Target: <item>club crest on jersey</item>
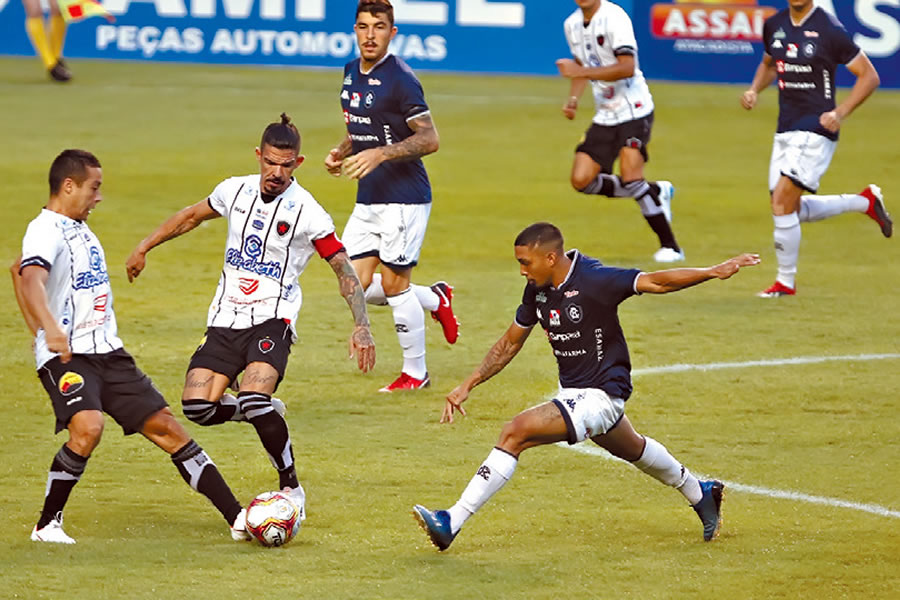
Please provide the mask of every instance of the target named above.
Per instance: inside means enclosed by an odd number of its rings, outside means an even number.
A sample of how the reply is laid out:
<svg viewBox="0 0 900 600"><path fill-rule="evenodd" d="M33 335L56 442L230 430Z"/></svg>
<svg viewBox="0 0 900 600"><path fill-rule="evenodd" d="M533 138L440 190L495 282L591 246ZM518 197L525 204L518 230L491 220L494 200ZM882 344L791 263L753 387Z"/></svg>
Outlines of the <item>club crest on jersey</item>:
<svg viewBox="0 0 900 600"><path fill-rule="evenodd" d="M370 91L366 94L365 99L365 105L367 108L372 106L375 100L375 96L374 92Z"/></svg>
<svg viewBox="0 0 900 600"><path fill-rule="evenodd" d="M259 279L243 278L239 278L239 289L246 295L250 295L254 293L258 289L259 285Z"/></svg>
<svg viewBox="0 0 900 600"><path fill-rule="evenodd" d="M581 307L576 304L571 304L566 307L566 313L569 319L574 323L579 323L582 319L583 314Z"/></svg>
<svg viewBox="0 0 900 600"><path fill-rule="evenodd" d="M786 53L786 58L797 58L798 54L798 46L793 43L788 43Z"/></svg>
<svg viewBox="0 0 900 600"><path fill-rule="evenodd" d="M276 231L279 236L284 236L289 232L290 228L290 224L286 221L278 221L276 225Z"/></svg>
<svg viewBox="0 0 900 600"><path fill-rule="evenodd" d="M597 42L599 46L603 46L605 41L605 36L603 35L598 35L596 38Z"/></svg>
<svg viewBox="0 0 900 600"><path fill-rule="evenodd" d="M810 41L803 44L803 53L807 58L811 58L815 54L816 50L816 44Z"/></svg>
<svg viewBox="0 0 900 600"><path fill-rule="evenodd" d="M65 396L69 396L82 389L84 385L84 378L79 374L74 372L68 371L60 378L58 386L60 392Z"/></svg>
<svg viewBox="0 0 900 600"><path fill-rule="evenodd" d="M559 311L555 309L551 309L549 315L549 326L560 326L560 315Z"/></svg>
<svg viewBox="0 0 900 600"><path fill-rule="evenodd" d="M258 346L260 351L264 354L266 354L273 350L275 346L275 342L270 339L271 338L266 337L266 338L259 340Z"/></svg>

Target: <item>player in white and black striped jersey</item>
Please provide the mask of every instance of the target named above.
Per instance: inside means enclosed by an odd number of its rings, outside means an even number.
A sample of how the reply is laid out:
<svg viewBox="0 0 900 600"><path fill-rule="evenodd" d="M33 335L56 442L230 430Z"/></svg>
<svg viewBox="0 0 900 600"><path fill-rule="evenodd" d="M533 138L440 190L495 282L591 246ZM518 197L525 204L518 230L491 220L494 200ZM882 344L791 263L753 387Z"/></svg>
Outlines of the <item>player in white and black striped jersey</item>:
<svg viewBox="0 0 900 600"><path fill-rule="evenodd" d="M176 467L192 488L208 497L232 527L232 535L237 539L245 537L242 509L209 456L193 441L168 408L166 401L147 376L139 370L119 339L104 252L99 240L85 223L90 212L101 200L102 169L96 156L83 150L65 150L54 160L49 173L50 199L40 214L30 223L23 240L22 255L11 268L17 300L31 332L35 335L34 348L38 375L53 403L57 432L67 428L70 437L55 456L50 469L42 512L30 536L33 541L75 544L75 540L62 530L62 513L70 493L82 475L90 455L99 442L104 426L103 411L113 417L127 435L138 432L170 454Z"/></svg>
<svg viewBox="0 0 900 600"><path fill-rule="evenodd" d="M364 292L341 241L336 237L332 218L291 175L305 159L300 153L300 134L284 113L279 121L266 127L256 153L261 173L226 179L206 199L175 213L137 246L125 266L130 282L143 271L149 249L191 230L203 221L224 216L228 221L225 263L208 315L206 336L189 363L182 399L185 415L192 421L208 426L233 421L249 421L255 428L270 459L279 474L279 486L292 488L301 496L287 424L271 399L285 372L289 350L296 339L295 322L303 299L298 278L315 252L328 262L338 277L341 293L349 305L356 325L350 337L350 352L357 355L359 369L366 373L375 363L375 350L369 327ZM242 372L237 398L224 393Z"/></svg>
<svg viewBox="0 0 900 600"><path fill-rule="evenodd" d="M644 165L649 159L647 145L650 140L655 105L638 63L637 46L631 20L622 8L607 0L574 0L578 8L564 23L566 39L574 59L563 59L556 61L560 74L571 80L568 100L563 107L563 114L569 119L575 119L579 99L589 81L592 88L596 109L592 124L576 151L570 179L572 186L579 192L610 197L630 197L636 200L646 221L659 239L660 247L653 256L657 262L674 262L684 260L684 254L677 242L671 227L671 202L675 188L669 181L647 182L644 175ZM613 166L618 159L620 175L613 174Z"/></svg>

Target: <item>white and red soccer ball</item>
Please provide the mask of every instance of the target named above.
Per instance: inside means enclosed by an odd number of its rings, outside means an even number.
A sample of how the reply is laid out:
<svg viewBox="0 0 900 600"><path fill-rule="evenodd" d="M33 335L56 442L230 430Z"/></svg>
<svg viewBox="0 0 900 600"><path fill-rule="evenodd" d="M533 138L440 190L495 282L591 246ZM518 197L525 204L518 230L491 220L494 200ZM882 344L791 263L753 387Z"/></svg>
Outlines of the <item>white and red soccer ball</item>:
<svg viewBox="0 0 900 600"><path fill-rule="evenodd" d="M246 530L265 547L280 546L289 542L299 531L304 516L303 507L298 505L287 492L274 491L261 493L247 506L246 519Z"/></svg>

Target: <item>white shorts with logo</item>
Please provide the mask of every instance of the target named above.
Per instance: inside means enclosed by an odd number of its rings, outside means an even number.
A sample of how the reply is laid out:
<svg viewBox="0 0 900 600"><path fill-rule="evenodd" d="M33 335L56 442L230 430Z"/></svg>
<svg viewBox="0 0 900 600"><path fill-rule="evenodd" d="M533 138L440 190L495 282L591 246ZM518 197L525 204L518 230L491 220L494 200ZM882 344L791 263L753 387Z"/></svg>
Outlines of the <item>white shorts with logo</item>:
<svg viewBox="0 0 900 600"><path fill-rule="evenodd" d="M352 259L370 256L377 256L383 264L394 267L405 268L415 266L418 261L425 235L432 204L395 204L356 204L349 218L341 239Z"/></svg>
<svg viewBox="0 0 900 600"><path fill-rule="evenodd" d="M769 190L774 190L781 175L786 176L799 186L814 194L818 189L821 177L826 173L836 148L837 142L821 135L806 131L790 131L775 134L769 172Z"/></svg>
<svg viewBox="0 0 900 600"><path fill-rule="evenodd" d="M605 434L619 422L624 414L625 400L611 397L603 390L594 388L561 388L552 401L560 411L566 423L568 434L568 444L575 444L595 436Z"/></svg>

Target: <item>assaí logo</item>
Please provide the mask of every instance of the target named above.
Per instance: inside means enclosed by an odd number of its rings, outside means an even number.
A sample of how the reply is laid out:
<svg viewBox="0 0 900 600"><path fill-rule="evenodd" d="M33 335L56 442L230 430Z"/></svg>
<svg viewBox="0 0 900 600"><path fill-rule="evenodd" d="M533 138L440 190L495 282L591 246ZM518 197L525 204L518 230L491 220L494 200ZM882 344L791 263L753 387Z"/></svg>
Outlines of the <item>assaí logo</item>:
<svg viewBox="0 0 900 600"><path fill-rule="evenodd" d="M693 1L678 0L670 4L655 4L651 10L651 23L653 36L662 38L761 41L764 21L779 10L774 6L759 6L756 0L729 0L725 1L697 0Z"/></svg>
<svg viewBox="0 0 900 600"><path fill-rule="evenodd" d="M281 265L278 261L259 262L259 258L262 253L263 245L261 240L257 235L252 235L246 238L242 250L231 248L227 249L225 263L238 269L261 275L275 279L280 279L282 271Z"/></svg>

